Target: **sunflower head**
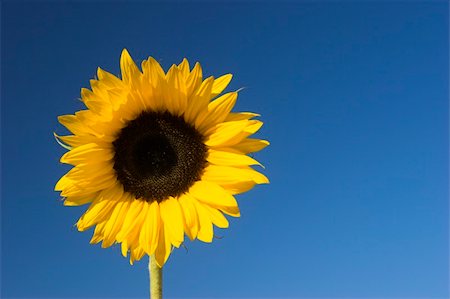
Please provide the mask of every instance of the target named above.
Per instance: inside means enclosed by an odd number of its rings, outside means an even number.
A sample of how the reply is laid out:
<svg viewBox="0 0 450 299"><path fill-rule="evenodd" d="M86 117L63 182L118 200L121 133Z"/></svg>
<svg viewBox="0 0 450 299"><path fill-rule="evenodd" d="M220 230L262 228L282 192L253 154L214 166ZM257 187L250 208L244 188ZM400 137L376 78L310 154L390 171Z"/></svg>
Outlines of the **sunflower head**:
<svg viewBox="0 0 450 299"><path fill-rule="evenodd" d="M77 222L77 229L83 231L95 226L91 243L102 243L103 248L120 242L123 256L130 254L130 262L141 259L145 254L154 255L159 266L163 266L170 254L172 247L178 247L183 243L185 233L191 240L198 239L207 243L213 240L213 225L222 228L229 227L224 214L238 218L240 214L234 195L247 191L257 184L268 183L268 178L251 167L260 164L246 154L261 150L268 145L267 141L248 137L260 130L263 122L253 119L257 114L247 112L235 113L231 112L239 93L231 92L220 95L232 78L231 74L203 79L201 67L198 63L191 69L186 59L164 72L159 63L152 58L143 61L140 70L125 49L120 59L121 79L99 68L97 73L98 79L90 81L91 89L81 89L81 99L88 109L79 111L72 115L59 116L59 120L73 135L56 136L58 142L69 150L61 158L61 162L75 166L56 183L55 190L60 191L66 206L89 204L89 208Z"/></svg>

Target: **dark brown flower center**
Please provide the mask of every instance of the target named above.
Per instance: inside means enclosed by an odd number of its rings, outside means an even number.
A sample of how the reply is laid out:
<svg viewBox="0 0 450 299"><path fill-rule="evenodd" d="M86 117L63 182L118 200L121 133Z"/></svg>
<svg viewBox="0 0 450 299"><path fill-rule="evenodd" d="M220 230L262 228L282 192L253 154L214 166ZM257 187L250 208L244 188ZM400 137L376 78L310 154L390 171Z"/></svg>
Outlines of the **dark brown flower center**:
<svg viewBox="0 0 450 299"><path fill-rule="evenodd" d="M207 149L203 141L203 136L191 125L185 122L183 118L166 112L144 112L135 119L129 122L120 132L113 144L115 150L114 165L118 180L122 183L125 191L131 193L137 198L142 198L147 201L162 201L170 196L178 196L186 192L193 183L201 178L202 172L206 164Z"/></svg>

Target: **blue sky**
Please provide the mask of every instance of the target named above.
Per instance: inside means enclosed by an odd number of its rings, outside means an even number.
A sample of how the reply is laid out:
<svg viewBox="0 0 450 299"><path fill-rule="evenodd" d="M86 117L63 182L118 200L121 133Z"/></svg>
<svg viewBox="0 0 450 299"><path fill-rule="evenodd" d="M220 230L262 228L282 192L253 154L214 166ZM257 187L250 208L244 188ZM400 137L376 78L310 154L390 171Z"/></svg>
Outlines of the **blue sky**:
<svg viewBox="0 0 450 299"><path fill-rule="evenodd" d="M85 209L64 207L53 189L55 182L69 169L57 161L64 151L54 141L52 132L65 132L57 122L57 116L74 112L82 107L77 99L99 66L118 75L121 49L127 48L137 63L153 55L166 69L186 56L191 62L200 61L207 75L235 74L229 90L246 87L240 94L236 110L259 112L265 124L259 135L271 141L271 146L255 156L267 167L263 172L272 180L269 186L260 186L238 197L243 217L231 220L230 229L215 231L220 238L209 244L186 241L187 250L175 250L165 268L164 289L167 298L413 298L447 298L449 294L448 114L449 80L449 10L447 1L331 1L278 3L256 2L211 3L207 2L134 3L110 2L35 2L1 1L1 141L2 225L1 296L5 298L23 297L34 298L147 298L148 283L146 259L131 267L118 248L103 249L88 244L92 232L78 233L73 225Z"/></svg>

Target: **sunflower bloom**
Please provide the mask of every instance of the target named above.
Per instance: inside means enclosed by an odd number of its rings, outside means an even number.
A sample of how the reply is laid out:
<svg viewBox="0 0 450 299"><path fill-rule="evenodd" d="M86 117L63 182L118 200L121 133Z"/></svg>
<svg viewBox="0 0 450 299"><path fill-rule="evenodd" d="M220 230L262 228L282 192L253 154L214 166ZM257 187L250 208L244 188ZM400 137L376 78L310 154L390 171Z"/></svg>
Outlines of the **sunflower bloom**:
<svg viewBox="0 0 450 299"><path fill-rule="evenodd" d="M178 247L183 243L185 233L191 240L198 239L204 242L213 242L213 225L226 229L229 224L224 214L238 218L240 214L234 195L247 191L256 185L268 183L268 179L250 166L260 164L247 154L261 150L268 145L267 141L249 137L261 128L262 122L253 118L259 115L252 113L231 113L239 93L231 92L220 95L233 77L229 74L217 78L211 77L203 79L201 67L198 63L191 69L186 58L178 65L174 65L165 73L157 61L152 58L143 61L140 70L133 61L125 49L120 58L121 79L99 68L97 74L98 79L90 81L91 89L82 89L81 98L87 109L79 111L72 115L62 115L58 119L73 135L56 136L59 143L68 149L59 161L75 166L56 183L55 190L60 191L66 206L90 205L76 224L79 232L95 227L91 243L102 243L103 249L120 242L123 256L130 255L130 264L146 255L153 255L161 268L167 260L173 247Z"/></svg>

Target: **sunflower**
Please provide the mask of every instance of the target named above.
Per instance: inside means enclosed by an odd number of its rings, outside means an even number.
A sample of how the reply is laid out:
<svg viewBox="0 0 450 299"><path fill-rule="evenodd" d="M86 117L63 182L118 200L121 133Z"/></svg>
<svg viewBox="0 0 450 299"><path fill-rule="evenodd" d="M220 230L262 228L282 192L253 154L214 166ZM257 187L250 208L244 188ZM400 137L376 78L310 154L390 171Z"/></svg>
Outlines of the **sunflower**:
<svg viewBox="0 0 450 299"><path fill-rule="evenodd" d="M91 90L83 88L81 92L81 100L87 108L72 115L62 115L58 119L73 135L56 136L59 143L68 149L59 161L75 166L56 183L55 190L60 191L66 206L90 205L75 225L81 232L95 226L91 244L102 243L103 249L120 242L123 256L130 255L130 264L146 255L153 255L161 268L167 260L173 247L178 247L183 243L185 233L191 240L198 239L204 242L213 242L213 225L226 229L229 224L224 214L238 218L240 214L234 195L247 191L257 184L268 183L268 179L250 166L260 164L246 154L261 150L268 145L268 141L248 137L261 129L262 121L252 119L258 114L246 112L236 113L231 112L239 92L231 92L220 95L232 79L231 74L203 79L201 66L198 62L191 70L186 58L178 65L174 65L165 73L157 61L151 57L143 62L139 70L127 51L123 50L120 61L121 79L99 68L97 72L97 79L90 81Z"/></svg>

